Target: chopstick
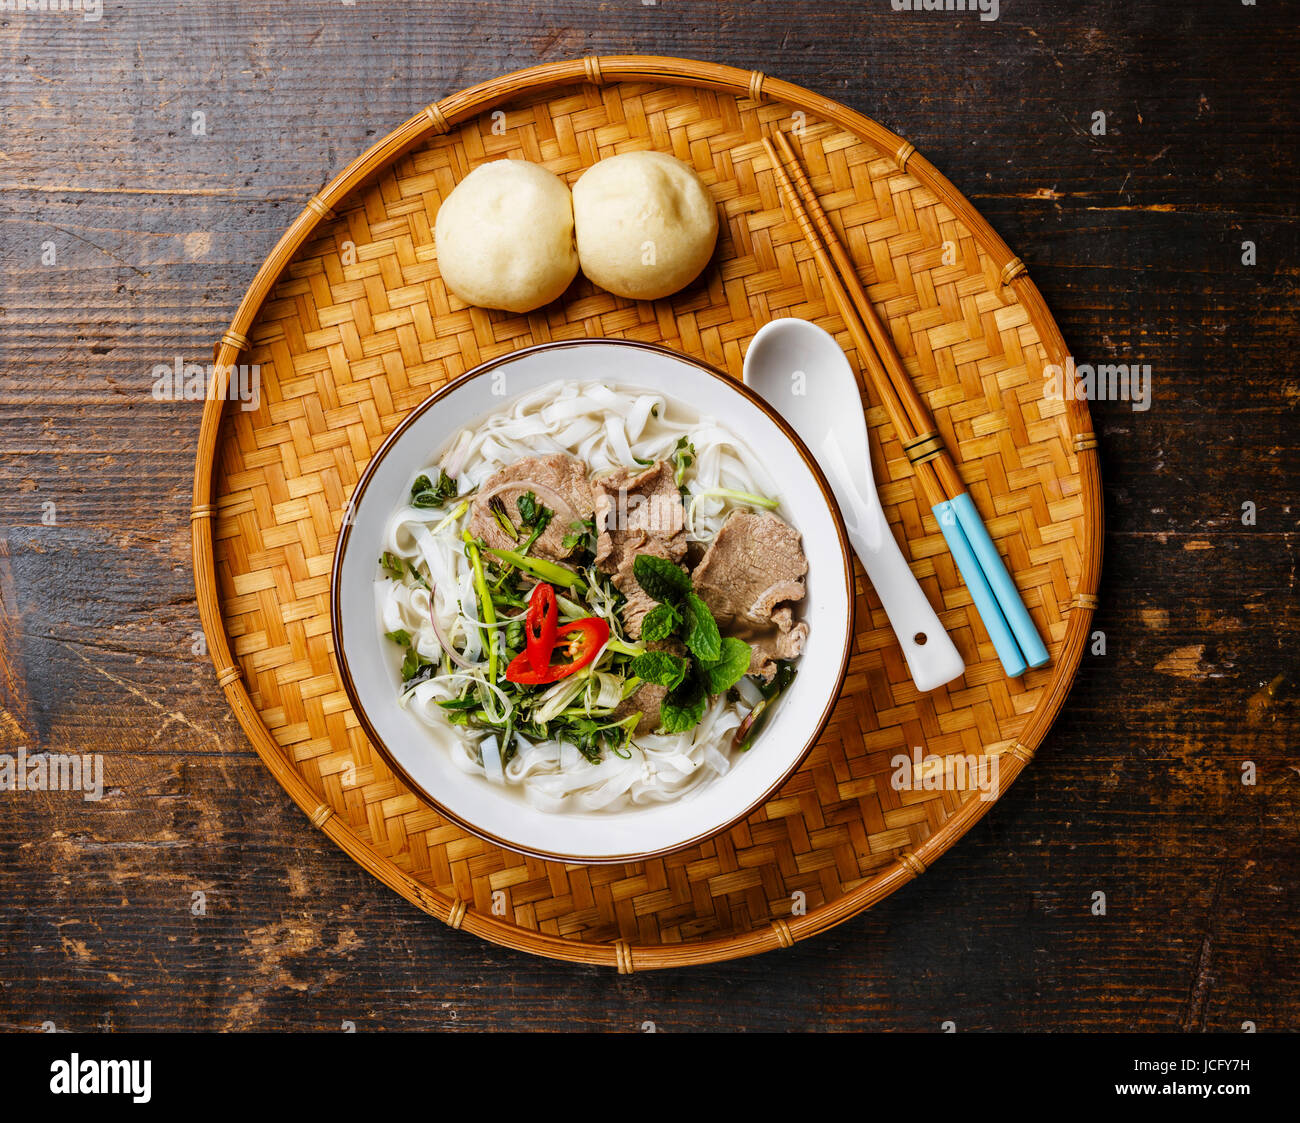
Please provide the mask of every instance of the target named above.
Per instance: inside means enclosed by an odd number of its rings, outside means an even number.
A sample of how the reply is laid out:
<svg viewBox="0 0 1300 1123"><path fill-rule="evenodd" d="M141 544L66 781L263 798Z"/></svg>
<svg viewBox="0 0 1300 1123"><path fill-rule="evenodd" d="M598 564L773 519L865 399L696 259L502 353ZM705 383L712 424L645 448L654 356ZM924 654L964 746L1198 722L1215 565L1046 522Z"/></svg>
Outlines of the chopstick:
<svg viewBox="0 0 1300 1123"><path fill-rule="evenodd" d="M1047 663L1050 657L1016 588L969 495L926 406L908 376L888 334L818 200L788 139L779 132L775 134L781 155L766 137L762 142L784 195L813 253L826 288L833 297L865 368L865 373L898 436L1003 665L1010 678Z"/></svg>

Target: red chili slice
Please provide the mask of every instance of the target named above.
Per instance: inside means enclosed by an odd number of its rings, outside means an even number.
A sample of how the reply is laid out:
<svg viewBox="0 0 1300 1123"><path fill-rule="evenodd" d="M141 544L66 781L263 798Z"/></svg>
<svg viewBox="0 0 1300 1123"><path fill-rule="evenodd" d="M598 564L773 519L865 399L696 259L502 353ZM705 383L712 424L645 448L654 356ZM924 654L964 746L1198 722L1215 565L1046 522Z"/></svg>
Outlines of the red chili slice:
<svg viewBox="0 0 1300 1123"><path fill-rule="evenodd" d="M586 666L596 658L609 639L610 629L606 621L597 617L589 617L558 627L550 658L562 650L567 653L571 661L562 663L549 663L541 672L534 668L526 651L515 657L507 667L505 677L509 681L525 685L549 684L565 678Z"/></svg>
<svg viewBox="0 0 1300 1123"><path fill-rule="evenodd" d="M543 674L548 670L558 631L558 606L552 585L542 582L535 587L530 598L525 620L526 652L527 662L536 673Z"/></svg>

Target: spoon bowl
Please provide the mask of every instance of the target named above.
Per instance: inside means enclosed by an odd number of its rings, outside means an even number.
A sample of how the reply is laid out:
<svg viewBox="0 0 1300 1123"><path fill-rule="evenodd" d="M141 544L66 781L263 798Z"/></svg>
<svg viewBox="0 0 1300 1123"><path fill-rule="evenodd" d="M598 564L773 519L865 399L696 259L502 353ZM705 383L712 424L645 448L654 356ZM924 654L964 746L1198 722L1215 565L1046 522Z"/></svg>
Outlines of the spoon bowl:
<svg viewBox="0 0 1300 1123"><path fill-rule="evenodd" d="M870 456L869 437L857 379L842 348L829 333L807 321L785 317L768 323L753 337L744 362L744 382L770 403L799 434L821 467L840 506L849 538L882 602L918 690L930 691L961 676L966 666L916 580L893 535L876 490Z"/></svg>

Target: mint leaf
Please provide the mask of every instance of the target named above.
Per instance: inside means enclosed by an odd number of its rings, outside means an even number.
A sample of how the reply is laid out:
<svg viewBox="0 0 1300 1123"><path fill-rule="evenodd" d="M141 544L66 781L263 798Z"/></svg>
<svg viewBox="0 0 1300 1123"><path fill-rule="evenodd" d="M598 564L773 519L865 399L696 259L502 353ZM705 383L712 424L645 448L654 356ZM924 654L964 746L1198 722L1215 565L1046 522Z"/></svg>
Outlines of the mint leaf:
<svg viewBox="0 0 1300 1123"><path fill-rule="evenodd" d="M403 647L408 647L411 643L411 638L409 632L403 629L399 629L385 633L386 638Z"/></svg>
<svg viewBox="0 0 1300 1123"><path fill-rule="evenodd" d="M661 707L661 726L668 733L685 732L695 727L702 717L707 704L707 694L702 676L697 667L693 668L691 674L667 695Z"/></svg>
<svg viewBox="0 0 1300 1123"><path fill-rule="evenodd" d="M633 570L636 580L650 597L662 603L677 603L691 591L691 579L680 566L666 559L647 554L641 554L634 559Z"/></svg>
<svg viewBox="0 0 1300 1123"><path fill-rule="evenodd" d="M631 661L630 668L633 674L645 682L670 688L676 688L684 679L687 669L686 660L667 652L655 651L648 651L637 656Z"/></svg>
<svg viewBox="0 0 1300 1123"><path fill-rule="evenodd" d="M705 663L713 663L721 657L721 636L716 622L705 602L695 592L689 592L686 598L684 618L687 629L685 639L687 646L698 659Z"/></svg>
<svg viewBox="0 0 1300 1123"><path fill-rule="evenodd" d="M680 623L680 616L671 604L658 604L644 617L641 627L641 639L648 643L659 642L671 636Z"/></svg>
<svg viewBox="0 0 1300 1123"><path fill-rule="evenodd" d="M721 655L717 661L707 664L703 668L709 694L719 694L730 688L746 674L752 657L752 649L748 643L733 637L727 637L721 640Z"/></svg>

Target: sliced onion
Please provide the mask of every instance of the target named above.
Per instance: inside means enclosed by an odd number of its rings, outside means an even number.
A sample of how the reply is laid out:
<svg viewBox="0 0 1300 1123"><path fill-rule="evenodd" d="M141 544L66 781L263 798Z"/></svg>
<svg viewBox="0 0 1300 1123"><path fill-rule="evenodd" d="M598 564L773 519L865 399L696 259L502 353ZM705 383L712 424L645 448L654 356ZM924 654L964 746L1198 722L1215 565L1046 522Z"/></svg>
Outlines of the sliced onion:
<svg viewBox="0 0 1300 1123"><path fill-rule="evenodd" d="M564 525L574 520L576 513L571 504L559 493L550 487L527 480L511 480L496 485L479 493L478 498L487 503L500 492L513 489L520 489L524 492L531 491L542 499L548 501L556 515L566 512L569 517ZM564 508L562 512L557 508Z"/></svg>
<svg viewBox="0 0 1300 1123"><path fill-rule="evenodd" d="M444 467L449 477L456 479L464 465L464 461L472 443L472 435L469 430L463 430Z"/></svg>
<svg viewBox="0 0 1300 1123"><path fill-rule="evenodd" d="M429 615L434 632L443 650L454 663L465 669L471 668L473 664L463 658L447 638L438 620L435 607L437 585L430 585L430 606Z"/></svg>

